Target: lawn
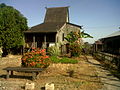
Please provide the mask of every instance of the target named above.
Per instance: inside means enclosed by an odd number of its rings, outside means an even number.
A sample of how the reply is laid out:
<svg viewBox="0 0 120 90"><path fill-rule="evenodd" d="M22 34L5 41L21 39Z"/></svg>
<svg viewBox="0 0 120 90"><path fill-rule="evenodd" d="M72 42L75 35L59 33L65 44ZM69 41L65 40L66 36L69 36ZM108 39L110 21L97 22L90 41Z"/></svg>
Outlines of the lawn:
<svg viewBox="0 0 120 90"><path fill-rule="evenodd" d="M70 58L64 57L51 56L50 58L53 64L54 63L60 63L69 64L67 63L71 64L75 64L78 63L78 60Z"/></svg>

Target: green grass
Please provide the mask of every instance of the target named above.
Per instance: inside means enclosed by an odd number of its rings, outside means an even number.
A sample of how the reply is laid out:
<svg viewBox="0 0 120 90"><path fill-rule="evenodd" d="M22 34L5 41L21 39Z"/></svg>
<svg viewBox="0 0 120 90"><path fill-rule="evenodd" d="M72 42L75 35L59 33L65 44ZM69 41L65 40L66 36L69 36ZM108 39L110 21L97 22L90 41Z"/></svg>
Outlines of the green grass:
<svg viewBox="0 0 120 90"><path fill-rule="evenodd" d="M62 63L69 64L67 63L74 64L78 63L78 60L73 59L65 57L59 58L56 56L51 56L50 58L53 63Z"/></svg>

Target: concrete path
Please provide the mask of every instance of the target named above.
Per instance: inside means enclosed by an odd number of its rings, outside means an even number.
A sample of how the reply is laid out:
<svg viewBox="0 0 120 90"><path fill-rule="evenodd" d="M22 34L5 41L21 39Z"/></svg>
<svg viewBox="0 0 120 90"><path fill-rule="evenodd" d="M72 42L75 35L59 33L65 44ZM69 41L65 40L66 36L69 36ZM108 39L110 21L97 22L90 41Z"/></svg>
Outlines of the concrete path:
<svg viewBox="0 0 120 90"><path fill-rule="evenodd" d="M101 79L101 80L104 85L105 86L101 89L99 90L120 90L120 80L112 75L109 71L104 69L105 68L101 66L101 64L96 60L92 58L94 57L88 56L87 55L88 61L88 63L93 66L96 66L96 69L98 73L98 75Z"/></svg>

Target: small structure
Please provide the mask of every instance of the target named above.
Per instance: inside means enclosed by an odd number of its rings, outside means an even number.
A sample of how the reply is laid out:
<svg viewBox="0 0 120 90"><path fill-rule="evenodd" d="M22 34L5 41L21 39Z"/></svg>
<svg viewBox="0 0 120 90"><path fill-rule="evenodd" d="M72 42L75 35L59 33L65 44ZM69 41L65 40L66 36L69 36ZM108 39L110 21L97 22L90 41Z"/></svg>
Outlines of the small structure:
<svg viewBox="0 0 120 90"><path fill-rule="evenodd" d="M99 51L103 51L103 45L101 41L99 40L95 41L95 43L93 45L93 50L94 52Z"/></svg>
<svg viewBox="0 0 120 90"><path fill-rule="evenodd" d="M68 47L67 43L64 39L65 36L72 31L79 32L80 32L81 26L70 23L69 18L69 12L68 7L56 7L52 8L46 8L46 13L45 17L44 22L38 25L32 27L28 30L24 32L25 38L25 48L29 48L33 47L38 48L47 48L52 45L57 44L60 49L61 47L61 52L63 53L67 53Z"/></svg>
<svg viewBox="0 0 120 90"><path fill-rule="evenodd" d="M120 31L118 31L116 32L111 34L104 38L100 39L101 42L102 40L103 46L103 51L108 53L120 55Z"/></svg>
<svg viewBox="0 0 120 90"><path fill-rule="evenodd" d="M55 88L53 83L46 83L45 88L45 90L54 90L54 88Z"/></svg>
<svg viewBox="0 0 120 90"><path fill-rule="evenodd" d="M25 90L34 90L35 88L35 83L28 83L28 81L25 85Z"/></svg>

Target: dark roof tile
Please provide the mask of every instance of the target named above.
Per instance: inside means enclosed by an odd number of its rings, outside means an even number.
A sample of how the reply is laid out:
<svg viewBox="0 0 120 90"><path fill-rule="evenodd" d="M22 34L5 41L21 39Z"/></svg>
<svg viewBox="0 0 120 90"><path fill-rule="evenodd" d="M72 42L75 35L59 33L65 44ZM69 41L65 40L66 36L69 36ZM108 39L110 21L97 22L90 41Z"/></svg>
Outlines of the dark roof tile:
<svg viewBox="0 0 120 90"><path fill-rule="evenodd" d="M37 33L41 32L45 33L52 32L57 32L57 30L59 30L65 23L56 22L54 23L43 23L32 27L28 30L23 32L26 33Z"/></svg>
<svg viewBox="0 0 120 90"><path fill-rule="evenodd" d="M46 12L46 16L45 17L44 22L69 22L69 16L68 7L56 7L54 8L47 8Z"/></svg>

